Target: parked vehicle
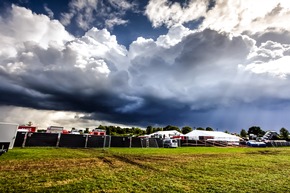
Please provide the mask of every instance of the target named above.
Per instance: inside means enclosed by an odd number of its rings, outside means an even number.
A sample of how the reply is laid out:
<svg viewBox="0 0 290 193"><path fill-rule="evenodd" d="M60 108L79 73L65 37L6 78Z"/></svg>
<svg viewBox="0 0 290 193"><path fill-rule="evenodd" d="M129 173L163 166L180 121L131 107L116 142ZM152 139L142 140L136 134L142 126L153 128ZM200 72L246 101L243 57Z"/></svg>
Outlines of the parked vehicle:
<svg viewBox="0 0 290 193"><path fill-rule="evenodd" d="M163 147L166 148L174 148L178 147L178 143L176 139L165 139L163 142Z"/></svg>

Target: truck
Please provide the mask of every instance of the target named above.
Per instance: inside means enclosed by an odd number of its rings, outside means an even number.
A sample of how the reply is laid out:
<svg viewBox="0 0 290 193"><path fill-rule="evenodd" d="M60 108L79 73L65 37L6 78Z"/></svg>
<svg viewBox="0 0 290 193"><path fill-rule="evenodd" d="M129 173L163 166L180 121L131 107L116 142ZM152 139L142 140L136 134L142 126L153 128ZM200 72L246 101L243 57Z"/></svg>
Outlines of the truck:
<svg viewBox="0 0 290 193"><path fill-rule="evenodd" d="M15 139L16 137L18 126L18 124L12 123L10 123L0 122L0 156L5 153L9 151L8 150L13 148Z"/></svg>

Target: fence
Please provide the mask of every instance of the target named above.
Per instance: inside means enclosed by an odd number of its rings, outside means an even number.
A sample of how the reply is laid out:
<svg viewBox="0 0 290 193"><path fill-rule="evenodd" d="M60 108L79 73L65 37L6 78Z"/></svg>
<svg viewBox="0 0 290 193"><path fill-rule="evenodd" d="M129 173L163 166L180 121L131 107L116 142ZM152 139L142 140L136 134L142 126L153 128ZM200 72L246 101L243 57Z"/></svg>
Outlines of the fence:
<svg viewBox="0 0 290 193"><path fill-rule="evenodd" d="M141 148L148 148L146 147L154 148L163 147L163 138L146 138L130 137L108 136L101 136L73 134L44 133L18 132L16 138L14 145L16 147L55 147L86 148L101 148L118 147ZM221 141L192 140L178 140L178 147L195 146L193 147L202 146L220 146L222 147L230 145L227 142ZM279 146L286 145L281 143L272 143L271 146ZM267 145L270 146L270 144Z"/></svg>
<svg viewBox="0 0 290 193"><path fill-rule="evenodd" d="M266 146L271 147L277 147L290 146L290 142L289 141L281 140L268 140L270 141L266 142Z"/></svg>
<svg viewBox="0 0 290 193"><path fill-rule="evenodd" d="M65 134L49 133L40 133L22 132L18 132L16 138L14 145L16 147L66 147L75 148L79 147L90 148L96 147L102 148L109 147L110 140L110 136L104 136L82 135Z"/></svg>
<svg viewBox="0 0 290 193"><path fill-rule="evenodd" d="M98 148L121 147L137 147L141 148L150 147L163 147L163 143L162 139L144 138L130 137L108 136L81 135L69 134L45 133L20 132L18 132L15 140L14 147L58 147L81 148Z"/></svg>
<svg viewBox="0 0 290 193"><path fill-rule="evenodd" d="M206 147L213 146L225 147L228 146L236 146L236 144L232 142L222 141L218 141L208 140L204 139L206 140L194 140L182 139L184 140L179 140L179 145L180 147L189 146L195 146L193 147L202 146L208 146Z"/></svg>

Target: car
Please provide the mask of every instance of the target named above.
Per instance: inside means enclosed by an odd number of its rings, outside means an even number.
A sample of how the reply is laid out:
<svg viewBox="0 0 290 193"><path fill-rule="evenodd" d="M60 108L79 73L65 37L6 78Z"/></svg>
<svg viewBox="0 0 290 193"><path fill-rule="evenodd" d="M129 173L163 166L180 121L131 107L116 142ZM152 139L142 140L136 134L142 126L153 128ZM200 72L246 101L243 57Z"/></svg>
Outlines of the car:
<svg viewBox="0 0 290 193"><path fill-rule="evenodd" d="M163 147L166 148L177 148L178 147L178 143L176 139L165 139L163 142Z"/></svg>

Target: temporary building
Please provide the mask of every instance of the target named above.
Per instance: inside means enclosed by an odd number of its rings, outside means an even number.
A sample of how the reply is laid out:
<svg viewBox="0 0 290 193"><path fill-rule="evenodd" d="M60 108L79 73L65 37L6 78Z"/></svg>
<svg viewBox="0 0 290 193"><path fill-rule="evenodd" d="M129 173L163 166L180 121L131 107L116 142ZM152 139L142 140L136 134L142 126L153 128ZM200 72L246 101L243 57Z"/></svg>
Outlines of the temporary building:
<svg viewBox="0 0 290 193"><path fill-rule="evenodd" d="M170 130L166 131L158 131L149 135L152 137L159 138L170 138L174 136L178 136L183 135L183 134L175 130Z"/></svg>
<svg viewBox="0 0 290 193"><path fill-rule="evenodd" d="M6 123L0 122L0 149L3 149L4 146L10 149L12 149L14 145L14 142L16 137L18 126L18 124L8 123Z"/></svg>
<svg viewBox="0 0 290 193"><path fill-rule="evenodd" d="M219 131L210 131L198 130L194 130L184 135L190 140L201 140L218 141L234 142L238 142L240 141L240 137L226 133Z"/></svg>

